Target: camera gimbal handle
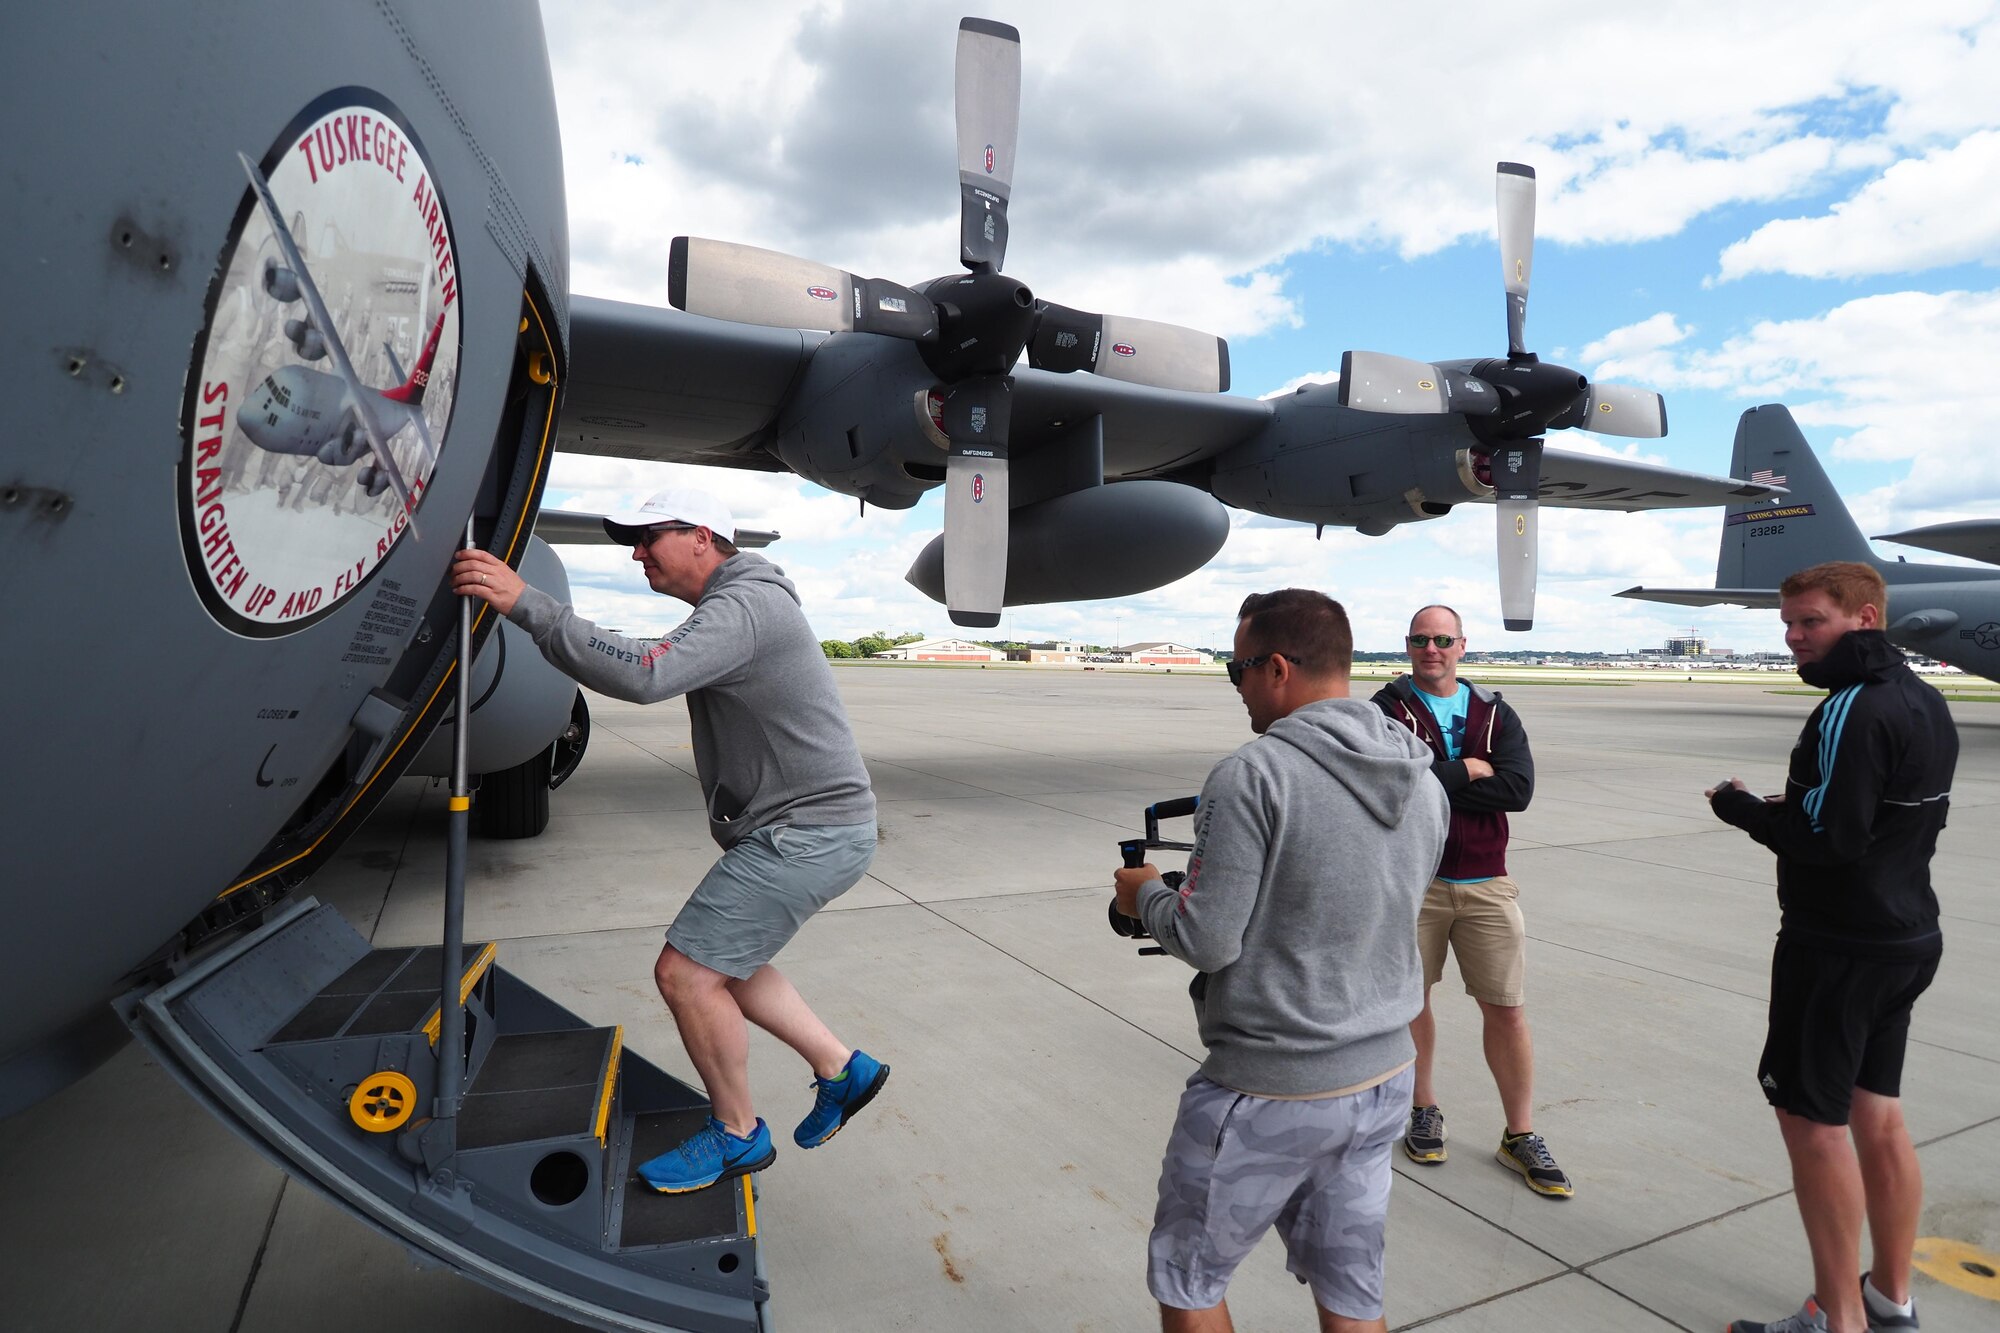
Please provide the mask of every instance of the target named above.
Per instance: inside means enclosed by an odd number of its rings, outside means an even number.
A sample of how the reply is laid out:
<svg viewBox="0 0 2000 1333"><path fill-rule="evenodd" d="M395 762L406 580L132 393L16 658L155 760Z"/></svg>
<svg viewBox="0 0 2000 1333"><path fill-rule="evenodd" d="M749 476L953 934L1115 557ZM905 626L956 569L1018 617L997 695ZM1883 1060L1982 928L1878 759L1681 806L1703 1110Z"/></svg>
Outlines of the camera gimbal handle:
<svg viewBox="0 0 2000 1333"><path fill-rule="evenodd" d="M1145 838L1121 840L1120 849L1125 868L1138 868L1146 863L1148 851L1154 849L1192 851L1192 843L1162 840L1159 836L1159 820L1195 814L1199 806L1199 795L1155 803L1144 810ZM1142 923L1120 913L1115 897L1108 907L1109 924L1114 933L1129 939L1151 939ZM1172 887L1179 888L1181 871L1169 871L1163 878ZM1165 951L1157 946L1140 948L1141 955L1160 955Z"/></svg>

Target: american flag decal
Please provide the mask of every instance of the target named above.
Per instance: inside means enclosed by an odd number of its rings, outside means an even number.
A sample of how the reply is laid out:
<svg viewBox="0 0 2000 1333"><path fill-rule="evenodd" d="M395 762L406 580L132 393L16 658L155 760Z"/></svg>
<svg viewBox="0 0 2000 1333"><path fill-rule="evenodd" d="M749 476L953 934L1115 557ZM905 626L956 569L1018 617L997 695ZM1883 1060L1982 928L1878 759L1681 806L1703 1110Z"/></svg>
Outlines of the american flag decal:
<svg viewBox="0 0 2000 1333"><path fill-rule="evenodd" d="M1752 472L1750 480L1754 483L1768 485L1783 485L1787 483L1787 477L1770 469L1761 469Z"/></svg>

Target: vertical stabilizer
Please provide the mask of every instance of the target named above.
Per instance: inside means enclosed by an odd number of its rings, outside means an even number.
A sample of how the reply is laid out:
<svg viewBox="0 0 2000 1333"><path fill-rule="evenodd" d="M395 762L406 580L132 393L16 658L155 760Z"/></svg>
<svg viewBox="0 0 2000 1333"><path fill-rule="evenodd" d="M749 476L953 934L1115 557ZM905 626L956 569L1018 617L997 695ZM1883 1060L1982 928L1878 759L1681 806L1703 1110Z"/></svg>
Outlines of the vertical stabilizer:
<svg viewBox="0 0 2000 1333"><path fill-rule="evenodd" d="M1777 588L1788 575L1814 564L1834 560L1873 561L1873 553L1786 407L1769 404L1745 410L1738 422L1730 476L1784 486L1789 494L1731 506L1725 515L1715 583L1718 588Z"/></svg>

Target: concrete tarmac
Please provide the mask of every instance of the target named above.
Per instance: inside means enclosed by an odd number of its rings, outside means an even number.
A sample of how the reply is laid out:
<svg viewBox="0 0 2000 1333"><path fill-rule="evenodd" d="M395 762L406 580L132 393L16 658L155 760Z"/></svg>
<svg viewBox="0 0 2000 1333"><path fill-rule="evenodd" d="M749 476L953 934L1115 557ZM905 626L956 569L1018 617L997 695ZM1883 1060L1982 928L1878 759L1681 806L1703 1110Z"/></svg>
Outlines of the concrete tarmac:
<svg viewBox="0 0 2000 1333"><path fill-rule="evenodd" d="M836 672L881 801L881 845L870 876L807 926L779 962L836 1033L893 1064L893 1079L871 1108L821 1150L795 1151L786 1131L810 1105L809 1072L788 1050L753 1032L752 1089L781 1146L758 1191L760 1228L780 1333L1156 1329L1143 1266L1161 1154L1178 1091L1201 1057L1180 962L1137 956L1103 921L1118 839L1137 835L1143 805L1196 791L1211 764L1250 737L1237 694L1216 676L857 666ZM1573 1200L1539 1198L1492 1158L1503 1123L1471 1002L1451 969L1438 989L1438 1087L1453 1135L1448 1163L1420 1168L1397 1156L1389 1232L1388 1311L1391 1327L1486 1333L1532 1329L1713 1330L1733 1317L1776 1318L1797 1308L1812 1279L1782 1146L1755 1080L1776 911L1770 855L1712 817L1699 793L1725 774L1772 792L1813 697L1772 693L1795 679L1729 683L1506 687L1531 736L1540 780L1509 851L1531 934L1527 1005L1537 1052L1535 1123L1577 1186ZM339 1213L212 1122L132 1047L98 1073L0 1127L0 1327L345 1333L356 1326L523 1331L567 1327L445 1271L419 1269L401 1247ZM593 701L594 739L540 839L472 845L466 938L499 940L501 963L592 1021L625 1024L628 1045L683 1078L694 1078L649 975L664 926L712 860L682 706ZM2000 1251L2000 895L1986 843L2000 807L2000 706L1961 703L1959 777L1934 872L1945 911L1945 962L1915 1016L1903 1098L1927 1177L1920 1234ZM444 792L408 779L306 890L336 905L379 946L435 942L443 894ZM1311 1302L1269 1237L1238 1273L1228 1298L1242 1330L1312 1328ZM1925 1329L2000 1328L2000 1302L1918 1275Z"/></svg>

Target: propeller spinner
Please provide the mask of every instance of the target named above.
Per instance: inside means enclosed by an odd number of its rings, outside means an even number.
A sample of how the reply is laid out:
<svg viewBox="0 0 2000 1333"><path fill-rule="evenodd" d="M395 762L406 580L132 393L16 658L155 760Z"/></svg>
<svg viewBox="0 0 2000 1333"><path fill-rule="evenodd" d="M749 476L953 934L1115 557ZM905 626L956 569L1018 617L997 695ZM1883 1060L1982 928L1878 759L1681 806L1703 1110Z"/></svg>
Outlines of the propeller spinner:
<svg viewBox="0 0 2000 1333"><path fill-rule="evenodd" d="M1498 554L1503 620L1508 631L1532 627L1537 574L1538 496L1544 431L1576 427L1626 437L1656 438L1667 434L1664 400L1655 391L1616 384L1594 384L1579 372L1540 361L1525 345L1525 328L1532 271L1535 218L1535 173L1531 167L1503 161L1497 165L1496 200L1509 349L1506 357L1430 363L1355 350L1343 354L1339 398L1342 405L1375 412L1415 415L1453 414L1465 417L1491 469L1496 501Z"/></svg>
<svg viewBox="0 0 2000 1333"><path fill-rule="evenodd" d="M944 588L951 619L960 626L987 627L999 624L1008 558L1008 439L1013 367L1025 352L1031 367L1061 373L1083 371L1158 388L1217 393L1228 388L1227 343L1210 334L1144 320L1092 313L1038 300L1026 285L999 272L1005 256L1019 119L1021 65L1018 30L994 21L966 17L959 26L955 73L956 125L960 187L960 262L968 272L932 280L915 289L748 246L683 236L672 240L668 300L683 311L744 323L878 334L912 341L940 383L943 424L950 443L946 472Z"/></svg>

